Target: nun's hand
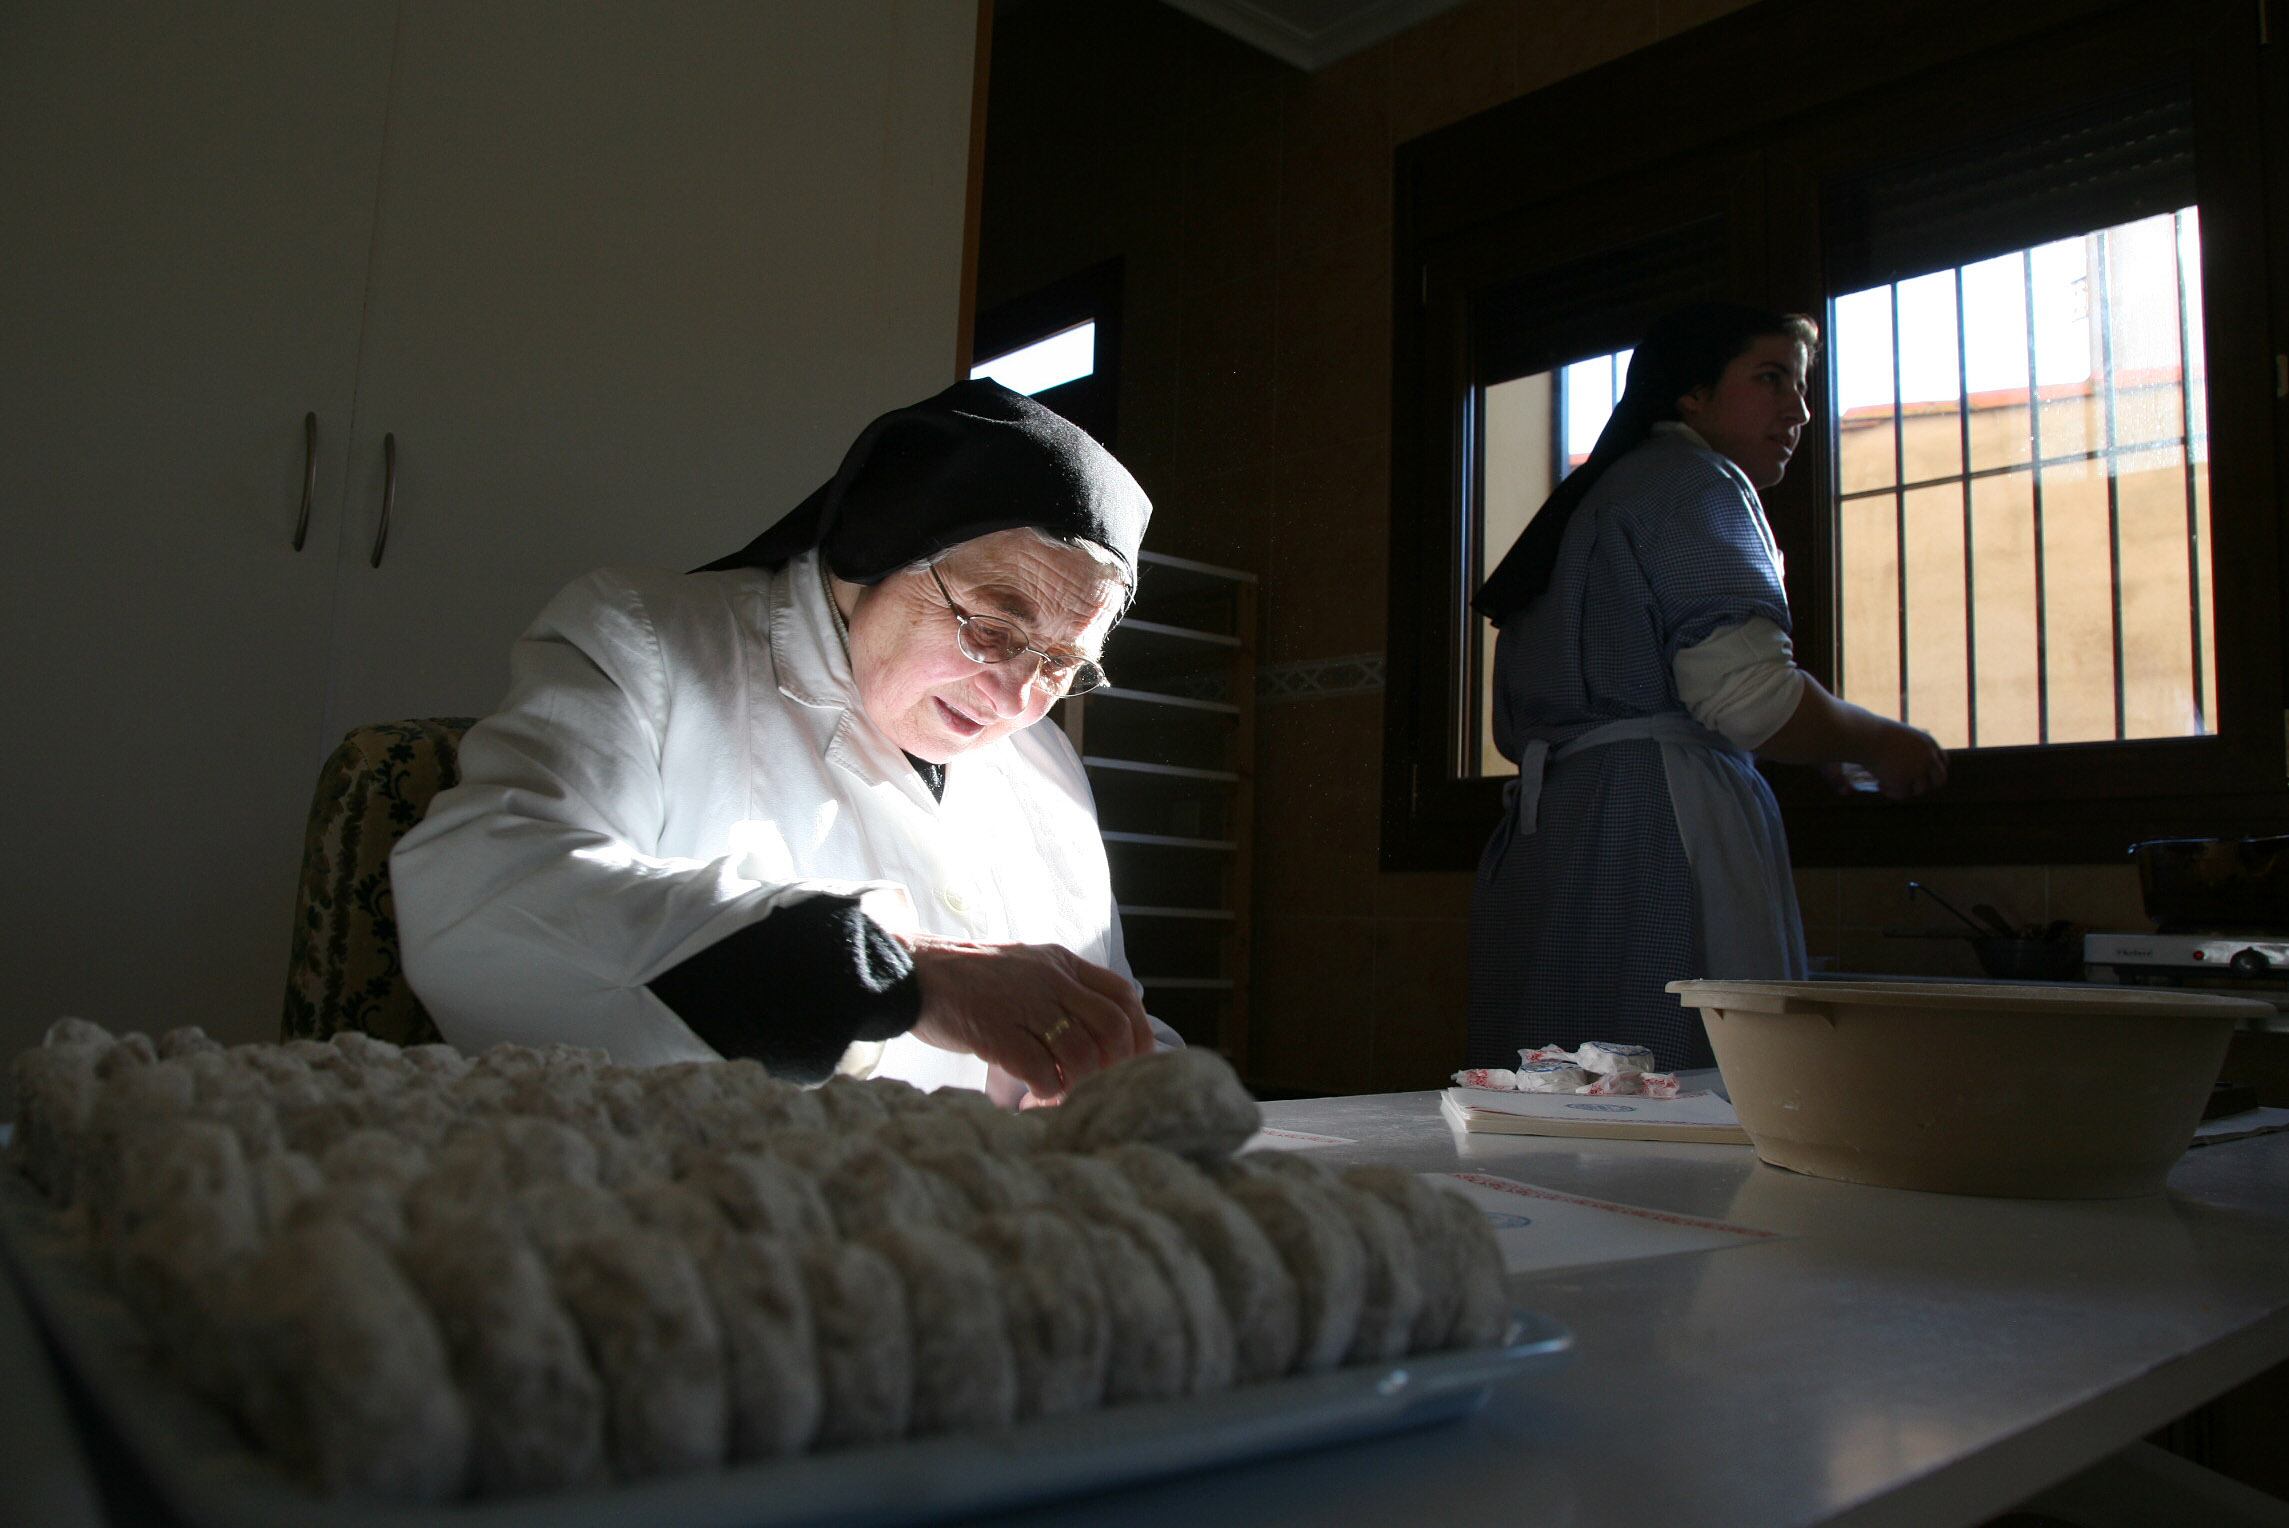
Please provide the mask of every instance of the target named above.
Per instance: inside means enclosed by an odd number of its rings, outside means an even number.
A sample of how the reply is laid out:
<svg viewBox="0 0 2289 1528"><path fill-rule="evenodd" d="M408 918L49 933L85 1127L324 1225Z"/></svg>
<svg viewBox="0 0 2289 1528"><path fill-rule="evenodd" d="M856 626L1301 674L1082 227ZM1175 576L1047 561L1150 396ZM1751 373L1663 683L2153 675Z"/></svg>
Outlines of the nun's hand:
<svg viewBox="0 0 2289 1528"><path fill-rule="evenodd" d="M1156 1042L1136 991L1127 979L1055 945L973 943L917 934L904 937L913 955L921 994L921 1015L912 1033L940 1049L976 1055L1024 1083L1033 1095L1046 1101L1057 1098L1082 1077L1133 1056L1151 1053Z"/></svg>

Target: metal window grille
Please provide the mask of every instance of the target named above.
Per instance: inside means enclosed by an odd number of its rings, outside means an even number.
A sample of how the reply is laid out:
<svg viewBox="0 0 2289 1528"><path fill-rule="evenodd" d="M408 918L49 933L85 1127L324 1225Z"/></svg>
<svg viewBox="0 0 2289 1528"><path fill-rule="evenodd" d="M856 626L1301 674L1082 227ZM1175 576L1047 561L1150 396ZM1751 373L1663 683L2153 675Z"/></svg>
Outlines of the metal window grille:
<svg viewBox="0 0 2289 1528"><path fill-rule="evenodd" d="M2168 271L2125 291L2123 248L2144 225L2148 255L2157 241L2146 224L2122 224L2085 234L2089 376L2083 384L2045 385L2038 357L2046 342L2033 247L2016 252L2025 335L2025 388L1976 390L1969 370L1972 331L1964 265L1933 274L1953 286L1954 398L1908 397L1904 357L1918 340L1902 328L1902 281L1853 296L1884 294L1891 368L1890 402L1836 414L1844 694L1864 706L1925 727L1955 747L2196 735L2212 730L2215 704L2204 416L2194 207L2168 213ZM2031 640L2031 663L1997 665L2032 680L2031 726L2022 682L1982 681L1982 663ZM1853 339L1831 305L1832 380L1845 372ZM1927 471L1935 434L1952 418L1954 467ZM2024 445L1975 447L1974 432L2009 438L2007 416L2024 412ZM1889 541L1890 621L1870 583ZM1866 437L1889 431L1889 480L1864 483L1882 453ZM2165 529L2156 493L2165 475L2173 482L2175 530ZM1956 524L1942 529L1932 508L1952 497ZM2102 560L2090 547L2103 503ZM2152 365L2165 332L2172 365ZM2124 354L2124 335L2135 332L2141 355ZM2102 624L2106 639L2099 654L2087 634ZM2022 546L2032 561L2021 577L2015 565ZM1945 575L1959 558L1959 588Z"/></svg>

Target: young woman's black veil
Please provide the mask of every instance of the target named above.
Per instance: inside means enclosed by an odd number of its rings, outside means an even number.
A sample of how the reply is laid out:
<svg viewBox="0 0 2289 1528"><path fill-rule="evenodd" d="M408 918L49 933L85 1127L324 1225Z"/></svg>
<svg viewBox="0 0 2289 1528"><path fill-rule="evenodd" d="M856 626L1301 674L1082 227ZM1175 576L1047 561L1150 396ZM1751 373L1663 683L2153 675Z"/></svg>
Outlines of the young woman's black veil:
<svg viewBox="0 0 2289 1528"><path fill-rule="evenodd" d="M1584 463L1561 481L1478 591L1473 609L1499 627L1534 603L1547 588L1565 532L1576 508L1613 463L1645 440L1655 423L1679 418L1676 399L1698 387L1714 384L1728 363L1760 336L1785 334L1801 338L1810 328L1809 320L1728 301L1704 301L1673 309L1652 321L1634 352L1622 396Z"/></svg>

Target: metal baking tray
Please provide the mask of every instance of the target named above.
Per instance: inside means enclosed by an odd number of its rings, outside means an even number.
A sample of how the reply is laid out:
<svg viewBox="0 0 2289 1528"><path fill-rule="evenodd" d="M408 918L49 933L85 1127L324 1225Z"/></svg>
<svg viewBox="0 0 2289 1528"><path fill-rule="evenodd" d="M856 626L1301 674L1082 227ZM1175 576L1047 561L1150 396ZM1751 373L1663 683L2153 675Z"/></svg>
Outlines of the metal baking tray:
<svg viewBox="0 0 2289 1528"><path fill-rule="evenodd" d="M320 1496L255 1453L225 1413L160 1367L135 1316L107 1287L89 1255L58 1229L47 1201L18 1173L0 1166L0 1243L36 1318L161 1499L190 1528L622 1528L633 1521L673 1528L773 1528L817 1522L899 1524L1007 1509L1235 1462L1391 1433L1458 1418L1481 1407L1495 1385L1560 1366L1570 1357L1572 1334L1548 1316L1519 1311L1504 1345L1257 1384L1191 1400L1134 1404L992 1430L830 1452L580 1491L424 1507Z"/></svg>

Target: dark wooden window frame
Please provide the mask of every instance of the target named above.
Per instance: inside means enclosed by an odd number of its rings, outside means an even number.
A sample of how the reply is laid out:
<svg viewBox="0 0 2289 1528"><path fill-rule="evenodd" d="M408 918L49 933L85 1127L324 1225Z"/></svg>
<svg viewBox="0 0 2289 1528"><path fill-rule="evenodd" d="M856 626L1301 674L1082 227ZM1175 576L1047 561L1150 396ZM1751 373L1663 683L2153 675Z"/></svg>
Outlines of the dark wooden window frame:
<svg viewBox="0 0 2289 1528"><path fill-rule="evenodd" d="M1118 389L1122 334L1123 262L1117 258L1086 269L994 306L979 315L974 332L973 365L982 363L1086 321L1096 322L1094 370L1090 375L1037 393L1035 399L1080 426L1109 448L1116 446Z"/></svg>
<svg viewBox="0 0 2289 1528"><path fill-rule="evenodd" d="M1713 213L1724 219L1725 278L1735 293L1776 307L1823 312L1822 191L1846 177L1948 149L2145 84L2184 80L2193 94L2200 179L2221 731L2211 737L1959 752L1947 790L1909 805L1834 798L1808 769L1771 769L1800 865L2115 861L2137 837L2279 831L2289 826L2284 760L2283 536L2277 485L2289 479L2275 373L2289 297L2289 233L2266 239L2267 220L2289 220L2289 157L2281 151L2289 90L2289 3L2212 0L2164 8L2111 0L1902 0L1839 7L1826 0L1767 0L1725 19L1403 146L1397 154L1390 645L1381 861L1386 869L1468 869L1499 814L1503 780L1469 778L1460 767L1472 643L1460 622L1473 420L1472 300L1504 282ZM1826 431L1814 431L1768 508L1789 563L1800 662L1828 680L1836 651L1833 465ZM1629 343L1640 312L1590 342Z"/></svg>

